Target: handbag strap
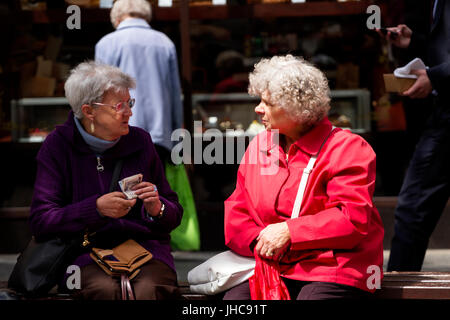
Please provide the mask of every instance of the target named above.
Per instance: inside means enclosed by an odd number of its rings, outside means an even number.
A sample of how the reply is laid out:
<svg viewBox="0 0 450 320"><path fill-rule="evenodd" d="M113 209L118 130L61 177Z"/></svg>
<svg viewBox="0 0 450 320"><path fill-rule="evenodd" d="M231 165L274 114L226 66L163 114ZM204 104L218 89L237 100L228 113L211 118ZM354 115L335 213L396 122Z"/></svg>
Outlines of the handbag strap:
<svg viewBox="0 0 450 320"><path fill-rule="evenodd" d="M123 159L120 159L116 162L112 176L111 182L109 190L109 193L113 192L118 182L122 167L123 161Z"/></svg>
<svg viewBox="0 0 450 320"><path fill-rule="evenodd" d="M133 290L131 285L130 280L127 274L123 273L121 275L121 296L122 300L136 300L134 295Z"/></svg>
<svg viewBox="0 0 450 320"><path fill-rule="evenodd" d="M291 215L291 219L298 217L300 212L304 194L306 189L307 182L310 174L314 166L318 156L322 148L329 137L336 127L332 125L332 129L324 140L317 153L312 155L307 165L303 171L298 190Z"/></svg>

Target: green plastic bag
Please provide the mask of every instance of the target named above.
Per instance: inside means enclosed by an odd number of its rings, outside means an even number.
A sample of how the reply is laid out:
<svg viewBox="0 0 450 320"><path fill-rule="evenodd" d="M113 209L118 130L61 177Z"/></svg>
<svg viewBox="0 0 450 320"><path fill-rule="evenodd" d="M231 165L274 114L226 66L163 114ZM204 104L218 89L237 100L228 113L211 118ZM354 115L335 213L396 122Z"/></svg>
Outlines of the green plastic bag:
<svg viewBox="0 0 450 320"><path fill-rule="evenodd" d="M166 161L165 168L166 177L172 190L177 193L180 203L184 210L184 211L181 223L178 227L171 232L171 245L174 250L191 251L200 250L200 233L196 209L189 181L185 168L183 164L178 165L174 165Z"/></svg>

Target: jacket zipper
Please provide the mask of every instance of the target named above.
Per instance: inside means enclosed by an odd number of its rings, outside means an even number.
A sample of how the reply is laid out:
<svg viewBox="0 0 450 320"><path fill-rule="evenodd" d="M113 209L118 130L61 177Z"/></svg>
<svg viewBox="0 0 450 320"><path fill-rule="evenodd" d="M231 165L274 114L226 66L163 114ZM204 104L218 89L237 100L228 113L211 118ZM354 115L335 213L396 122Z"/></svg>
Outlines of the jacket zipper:
<svg viewBox="0 0 450 320"><path fill-rule="evenodd" d="M104 168L102 164L101 165L101 160L100 156L97 156L97 171L99 172L103 172L104 170Z"/></svg>
<svg viewBox="0 0 450 320"><path fill-rule="evenodd" d="M103 195L104 191L104 187L101 175L100 174L104 171L104 167L101 162L101 157L99 156L97 156L97 169L99 181L100 187Z"/></svg>

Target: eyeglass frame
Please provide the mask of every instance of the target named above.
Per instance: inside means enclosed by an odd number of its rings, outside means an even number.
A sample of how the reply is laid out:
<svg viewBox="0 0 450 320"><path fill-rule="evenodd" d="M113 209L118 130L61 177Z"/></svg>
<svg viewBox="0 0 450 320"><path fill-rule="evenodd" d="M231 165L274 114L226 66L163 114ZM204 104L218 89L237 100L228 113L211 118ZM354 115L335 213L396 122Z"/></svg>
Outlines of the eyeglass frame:
<svg viewBox="0 0 450 320"><path fill-rule="evenodd" d="M119 107L119 105L126 104L129 108L131 110L135 104L135 98L130 98L129 100L125 102L123 101L118 103L114 105L95 102L91 103L91 105L108 106L112 108L117 113L123 113L125 112L125 108L118 110L117 110Z"/></svg>

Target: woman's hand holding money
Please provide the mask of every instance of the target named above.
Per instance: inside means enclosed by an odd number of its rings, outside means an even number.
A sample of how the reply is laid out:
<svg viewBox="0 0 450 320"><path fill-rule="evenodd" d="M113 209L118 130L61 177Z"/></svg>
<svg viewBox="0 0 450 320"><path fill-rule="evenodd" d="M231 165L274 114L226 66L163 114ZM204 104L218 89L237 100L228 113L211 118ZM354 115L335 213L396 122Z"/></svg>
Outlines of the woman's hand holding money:
<svg viewBox="0 0 450 320"><path fill-rule="evenodd" d="M136 203L136 199L127 200L126 196L121 192L112 192L104 195L98 198L96 202L98 212L105 217L109 217L117 219L122 217L126 215Z"/></svg>
<svg viewBox="0 0 450 320"><path fill-rule="evenodd" d="M142 182L132 187L139 199L141 199L148 214L154 217L159 215L161 208L162 204L159 198L159 195L156 186L149 182Z"/></svg>

